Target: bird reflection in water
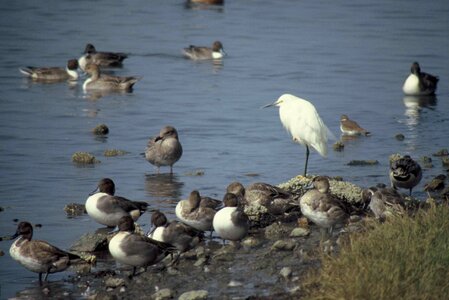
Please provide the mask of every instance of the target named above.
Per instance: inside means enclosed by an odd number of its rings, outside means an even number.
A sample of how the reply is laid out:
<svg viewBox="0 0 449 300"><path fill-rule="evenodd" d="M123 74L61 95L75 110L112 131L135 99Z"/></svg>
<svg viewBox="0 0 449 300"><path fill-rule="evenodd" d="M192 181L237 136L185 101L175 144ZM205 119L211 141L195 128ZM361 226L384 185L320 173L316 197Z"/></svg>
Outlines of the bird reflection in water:
<svg viewBox="0 0 449 300"><path fill-rule="evenodd" d="M406 109L405 112L405 116L408 118L405 122L407 126L414 126L418 125L421 111L425 108L433 110L437 103L437 99L435 95L429 95L427 96L404 96L403 101Z"/></svg>
<svg viewBox="0 0 449 300"><path fill-rule="evenodd" d="M167 174L149 174L145 175L145 189L149 195L157 200L171 200L175 205L182 195L182 190L184 183L180 181L177 175L173 174L165 173Z"/></svg>

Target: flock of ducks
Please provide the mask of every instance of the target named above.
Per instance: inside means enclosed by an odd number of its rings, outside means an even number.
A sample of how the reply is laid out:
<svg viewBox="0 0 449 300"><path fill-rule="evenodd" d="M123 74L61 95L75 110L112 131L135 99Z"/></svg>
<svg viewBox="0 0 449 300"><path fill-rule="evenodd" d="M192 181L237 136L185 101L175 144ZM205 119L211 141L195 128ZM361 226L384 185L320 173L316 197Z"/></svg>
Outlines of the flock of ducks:
<svg viewBox="0 0 449 300"><path fill-rule="evenodd" d="M118 232L110 241L108 247L113 258L120 263L132 266L134 276L139 267L146 267L157 263L169 254L178 253L175 262L179 259L181 253L193 248L204 239L204 232L215 232L223 240L238 242L247 236L251 222L244 211L245 206L255 204L265 207L270 215L280 215L298 207L306 218L331 235L335 227L344 225L351 213L341 200L330 193L329 178L317 175L311 182L311 187L297 202L289 192L266 183L255 183L245 187L239 182L230 183L222 201L202 196L195 190L190 193L189 198L178 202L175 211L178 220L169 221L162 212L153 209L151 218L152 230L145 236L135 232L135 223L148 209L148 203L130 200L116 195L114 182L108 178L100 180L96 191L87 198L85 205L88 215L99 224L112 228L117 226ZM68 61L66 68L52 67L21 67L20 72L33 80L54 82L61 81L75 81L79 79L78 68L90 76L83 83L83 90L121 90L130 91L141 78L133 76L122 77L103 74L101 68L120 67L128 56L123 53L97 51L92 44L87 44L83 56ZM313 104L308 101L286 93L276 101L263 107L279 106L280 121L296 142L306 146L306 158L304 172L306 176L310 147L322 156L326 156L328 139L335 138L320 117ZM62 250L44 241L33 240L33 226L27 222L19 222L16 233L10 238L17 238L10 247L10 256L30 271L38 273L41 283L43 273L45 282L49 274L65 270L71 263L80 260L79 256ZM408 189L410 193L423 177L421 167L409 156L405 156L391 163L390 170L391 188L374 187L364 190L363 198L376 218L382 221L394 214L404 214L404 197L395 189L400 188ZM145 159L156 167L168 166L172 174L174 164L181 158L183 151L176 128L165 125L156 137L150 139L145 152ZM418 62L413 62L411 72L403 86L403 92L408 95L430 95L436 92L438 78L421 71ZM193 60L222 59L225 54L222 43L216 40L211 48L192 46L183 49L184 56ZM340 128L344 135L369 135L370 133L346 115L341 115Z"/></svg>

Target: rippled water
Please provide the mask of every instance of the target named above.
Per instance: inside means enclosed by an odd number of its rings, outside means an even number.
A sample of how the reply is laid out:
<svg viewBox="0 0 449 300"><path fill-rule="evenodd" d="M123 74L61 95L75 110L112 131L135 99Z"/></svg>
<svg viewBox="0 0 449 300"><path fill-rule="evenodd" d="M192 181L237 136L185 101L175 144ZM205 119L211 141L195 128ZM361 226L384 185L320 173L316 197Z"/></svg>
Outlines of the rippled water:
<svg viewBox="0 0 449 300"><path fill-rule="evenodd" d="M0 235L7 235L15 232L14 218L40 224L44 227L35 230L35 236L66 249L84 233L94 231L99 226L87 217L67 218L62 208L69 202L83 203L101 177L111 177L117 184L117 194L136 200L144 200L173 216L175 203L196 188L203 194L221 198L228 183L237 180L247 183L261 181L277 184L303 172L305 149L292 142L280 124L277 109L258 109L263 105L274 101L286 92L311 100L330 129L339 136L339 118L344 112L372 132L372 136L347 141L343 153L331 152L325 161L313 151L308 167L311 174L339 175L363 187L380 182L387 183L388 156L393 153L407 153L416 158L449 146L449 51L449 1L372 1L339 3L326 1L227 1L224 7L187 8L182 1L54 1L0 1L0 121L0 206L6 209L0 213ZM123 67L115 74L143 76L132 94L113 94L95 98L83 93L80 85L31 83L18 72L19 66L63 66L68 58L79 57L89 41L100 50L114 50L130 53ZM175 165L175 175L155 174L154 168L144 160L142 155L148 139L167 123L177 127L184 150L183 158ZM6 254L0 258L0 298L13 297L20 291L33 294L37 276L12 261L8 253L10 242L1 242L0 247ZM419 61L423 70L440 76L440 87L435 101L404 98L400 88L414 60ZM182 58L180 49L191 44L208 45L218 39L222 41L228 55L221 65L205 62L192 62ZM102 162L92 167L80 167L71 163L71 155L77 151L89 151ZM444 171L438 159L434 158L434 168L426 170L415 195L423 195L422 187L428 179ZM373 167L350 167L346 165L351 159L377 159L381 164ZM111 133L104 139L97 139L89 130L101 123L107 123ZM106 158L102 151L114 148L129 151L125 156ZM56 286L69 274L65 272L49 276ZM149 216L144 215L140 221L148 230ZM393 137L402 132L406 139L400 142ZM202 176L191 175L203 172Z"/></svg>

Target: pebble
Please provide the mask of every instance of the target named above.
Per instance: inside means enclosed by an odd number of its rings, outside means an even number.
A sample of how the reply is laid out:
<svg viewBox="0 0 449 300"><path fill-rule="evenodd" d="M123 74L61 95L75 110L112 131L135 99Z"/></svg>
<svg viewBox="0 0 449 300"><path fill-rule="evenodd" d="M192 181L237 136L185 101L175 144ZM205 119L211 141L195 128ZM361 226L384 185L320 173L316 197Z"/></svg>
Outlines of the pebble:
<svg viewBox="0 0 449 300"><path fill-rule="evenodd" d="M291 240L278 240L273 244L271 248L272 250L283 251L292 251L296 246L296 245L295 241Z"/></svg>
<svg viewBox="0 0 449 300"><path fill-rule="evenodd" d="M402 134L400 133L395 135L396 140L401 141L403 141L405 138L406 137Z"/></svg>
<svg viewBox="0 0 449 300"><path fill-rule="evenodd" d="M310 230L305 228L299 227L293 229L290 234L290 237L305 237L309 235L310 234Z"/></svg>
<svg viewBox="0 0 449 300"><path fill-rule="evenodd" d="M91 154L86 152L75 152L72 156L72 160L74 163L83 164L91 164L100 163L100 161L95 158L96 157Z"/></svg>
<svg viewBox="0 0 449 300"><path fill-rule="evenodd" d="M339 152L343 151L344 149L344 144L340 141L338 141L334 143L333 146L333 150Z"/></svg>
<svg viewBox="0 0 449 300"><path fill-rule="evenodd" d="M0 250L0 257L5 255L4 251L2 250Z"/></svg>
<svg viewBox="0 0 449 300"><path fill-rule="evenodd" d="M200 300L207 299L208 295L208 291L204 290L196 290L187 292L181 294L178 300Z"/></svg>
<svg viewBox="0 0 449 300"><path fill-rule="evenodd" d="M107 157L122 156L128 154L129 152L121 150L115 149L107 149L109 150L105 150L103 154Z"/></svg>
<svg viewBox="0 0 449 300"><path fill-rule="evenodd" d="M80 216L87 213L86 209L84 204L72 203L65 205L64 210L68 216Z"/></svg>
<svg viewBox="0 0 449 300"><path fill-rule="evenodd" d="M199 267L200 267L206 264L207 260L207 258L205 257L200 257L194 264L194 266Z"/></svg>
<svg viewBox="0 0 449 300"><path fill-rule="evenodd" d="M228 283L228 287L238 287L243 286L243 283L239 281L233 280L232 280Z"/></svg>
<svg viewBox="0 0 449 300"><path fill-rule="evenodd" d="M363 166L376 165L380 163L376 160L352 160L346 165L353 166Z"/></svg>
<svg viewBox="0 0 449 300"><path fill-rule="evenodd" d="M292 269L289 267L283 267L280 272L279 274L285 279L289 279L291 277L292 273Z"/></svg>
<svg viewBox="0 0 449 300"><path fill-rule="evenodd" d="M116 288L120 286L124 286L125 284L125 280L123 278L109 277L106 279L105 280L105 286L108 287L112 288Z"/></svg>
<svg viewBox="0 0 449 300"><path fill-rule="evenodd" d="M172 290L168 289L169 288L165 288L158 291L151 296L151 299L156 300L162 300L171 299L173 298L173 294Z"/></svg>
<svg viewBox="0 0 449 300"><path fill-rule="evenodd" d="M244 247L251 248L255 248L261 244L262 242L262 241L254 237L246 237L241 243Z"/></svg>
<svg viewBox="0 0 449 300"><path fill-rule="evenodd" d="M97 125L94 129L93 127L92 132L96 135L107 135L109 133L109 129L107 125L105 124L99 124L101 125Z"/></svg>

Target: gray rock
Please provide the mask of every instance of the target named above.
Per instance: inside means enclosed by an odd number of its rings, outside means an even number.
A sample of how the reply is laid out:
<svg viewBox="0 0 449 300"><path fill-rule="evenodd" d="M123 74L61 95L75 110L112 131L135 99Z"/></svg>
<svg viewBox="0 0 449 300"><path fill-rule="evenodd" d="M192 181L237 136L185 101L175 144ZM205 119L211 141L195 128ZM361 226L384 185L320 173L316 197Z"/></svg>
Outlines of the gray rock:
<svg viewBox="0 0 449 300"><path fill-rule="evenodd" d="M406 137L402 134L400 133L395 135L396 140L401 141L403 141L405 138Z"/></svg>
<svg viewBox="0 0 449 300"><path fill-rule="evenodd" d="M376 160L352 160L346 165L353 166L367 166L376 165L380 163Z"/></svg>
<svg viewBox="0 0 449 300"><path fill-rule="evenodd" d="M125 280L122 278L113 277L109 277L105 279L105 286L108 287L112 288L116 288L120 286L124 286L125 284Z"/></svg>
<svg viewBox="0 0 449 300"><path fill-rule="evenodd" d="M261 245L262 241L254 237L250 236L250 237L245 238L241 243L244 247L251 248L255 248Z"/></svg>
<svg viewBox="0 0 449 300"><path fill-rule="evenodd" d="M305 228L297 227L292 230L290 234L290 237L305 237L309 235L310 234L310 230Z"/></svg>
<svg viewBox="0 0 449 300"><path fill-rule="evenodd" d="M71 251L82 252L88 252L103 251L108 249L108 239L113 237L106 232L100 232L98 233L89 233L85 234L77 241L70 247Z"/></svg>
<svg viewBox="0 0 449 300"><path fill-rule="evenodd" d="M172 299L173 297L173 293L171 289L165 288L166 289L162 289L155 293L151 296L151 299L156 300L161 300Z"/></svg>
<svg viewBox="0 0 449 300"><path fill-rule="evenodd" d="M193 290L195 291L191 291L183 293L178 299L179 300L200 300L207 299L208 297L208 291L204 290Z"/></svg>
<svg viewBox="0 0 449 300"><path fill-rule="evenodd" d="M283 267L280 272L279 275L285 279L289 279L291 277L292 273L292 269L289 267Z"/></svg>
<svg viewBox="0 0 449 300"><path fill-rule="evenodd" d="M269 239L277 239L288 236L288 235L291 230L291 226L290 228L285 225L276 223L273 223L265 228L265 237Z"/></svg>
<svg viewBox="0 0 449 300"><path fill-rule="evenodd" d="M273 244L271 249L273 250L282 251L292 251L296 246L296 245L295 241L291 240L278 240Z"/></svg>

